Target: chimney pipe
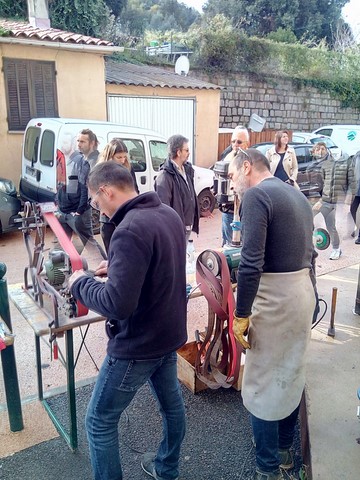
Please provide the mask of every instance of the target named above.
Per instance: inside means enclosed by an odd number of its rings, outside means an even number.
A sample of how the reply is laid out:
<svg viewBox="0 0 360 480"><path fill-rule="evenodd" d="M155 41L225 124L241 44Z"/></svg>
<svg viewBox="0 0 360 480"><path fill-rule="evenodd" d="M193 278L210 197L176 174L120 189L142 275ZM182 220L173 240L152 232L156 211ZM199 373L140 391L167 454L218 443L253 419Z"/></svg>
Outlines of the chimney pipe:
<svg viewBox="0 0 360 480"><path fill-rule="evenodd" d="M34 27L46 29L51 27L50 22L48 10L48 0L27 0L28 10L28 16L30 25Z"/></svg>

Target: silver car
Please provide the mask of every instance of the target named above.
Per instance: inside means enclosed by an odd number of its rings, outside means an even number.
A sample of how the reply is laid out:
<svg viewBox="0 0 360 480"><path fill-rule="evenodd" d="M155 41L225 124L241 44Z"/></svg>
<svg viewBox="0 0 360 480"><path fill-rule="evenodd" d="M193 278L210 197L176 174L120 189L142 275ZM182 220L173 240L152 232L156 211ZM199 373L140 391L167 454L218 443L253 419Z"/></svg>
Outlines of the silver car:
<svg viewBox="0 0 360 480"><path fill-rule="evenodd" d="M312 133L306 132L302 132L294 131L292 135L292 143L308 143L314 145L319 142L324 142L335 160L339 160L342 156L346 158L349 156L338 147L330 137L323 135L319 135Z"/></svg>

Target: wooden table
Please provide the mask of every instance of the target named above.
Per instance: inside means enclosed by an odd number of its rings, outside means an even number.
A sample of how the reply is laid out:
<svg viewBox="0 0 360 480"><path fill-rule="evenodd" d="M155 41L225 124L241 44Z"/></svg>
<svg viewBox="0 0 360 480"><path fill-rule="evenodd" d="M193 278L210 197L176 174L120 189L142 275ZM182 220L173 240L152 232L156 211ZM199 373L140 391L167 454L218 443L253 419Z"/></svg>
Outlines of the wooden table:
<svg viewBox="0 0 360 480"><path fill-rule="evenodd" d="M70 318L63 315L59 315L59 327L50 329L49 324L53 319L45 313L26 291L22 288L21 284L8 285L8 291L10 299L34 331L36 351L36 361L38 388L38 398L43 404L50 418L61 435L66 441L71 449L76 451L78 444L76 408L75 385L75 368L76 364L74 352L73 330L78 327L85 326L87 327L80 346L76 356L78 358L90 325L97 322L105 320L105 318L96 313L90 311L86 316ZM65 334L66 352L64 364L67 375L67 392L69 412L69 432L67 432L64 426L59 420L44 396L43 383L41 365L41 353L40 340L42 336L50 335L51 334Z"/></svg>

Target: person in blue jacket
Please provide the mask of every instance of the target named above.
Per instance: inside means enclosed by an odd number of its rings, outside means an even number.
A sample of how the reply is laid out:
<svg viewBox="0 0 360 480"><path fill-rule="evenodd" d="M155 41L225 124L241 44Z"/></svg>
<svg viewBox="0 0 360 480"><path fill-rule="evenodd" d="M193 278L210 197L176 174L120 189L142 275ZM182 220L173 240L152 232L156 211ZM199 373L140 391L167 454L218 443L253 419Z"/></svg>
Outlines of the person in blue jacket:
<svg viewBox="0 0 360 480"><path fill-rule="evenodd" d="M141 386L149 382L153 394L158 401L163 421L163 438L156 453L147 453L142 457L141 466L148 475L159 480L172 480L178 478L180 448L185 434L185 415L183 399L177 376L177 351L187 341L186 318L185 231L179 216L173 209L162 203L155 191L137 195L130 170L112 161L96 165L88 176L88 187L92 206L105 213L116 226L110 240L108 255L108 260L101 263L94 275L107 273L107 280L102 282L80 270L73 273L68 282L72 295L90 309L106 317L106 331L108 336L107 355L99 373L86 416L86 426L90 450L90 456L95 480L122 480L122 473L119 452L118 425L120 417Z"/></svg>

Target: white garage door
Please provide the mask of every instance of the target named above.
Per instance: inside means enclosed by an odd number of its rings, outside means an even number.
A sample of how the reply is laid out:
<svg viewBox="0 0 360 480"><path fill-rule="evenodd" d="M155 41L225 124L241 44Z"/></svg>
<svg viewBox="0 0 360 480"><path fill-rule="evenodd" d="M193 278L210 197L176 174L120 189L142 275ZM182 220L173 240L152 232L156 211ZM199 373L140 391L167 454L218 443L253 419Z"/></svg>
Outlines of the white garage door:
<svg viewBox="0 0 360 480"><path fill-rule="evenodd" d="M195 136L195 98L151 97L128 96L120 95L107 95L108 121L117 123L151 129L158 132L166 138L166 139L175 134L180 134L189 139L189 144L191 153L189 161L196 163L194 158L195 148L194 142Z"/></svg>

